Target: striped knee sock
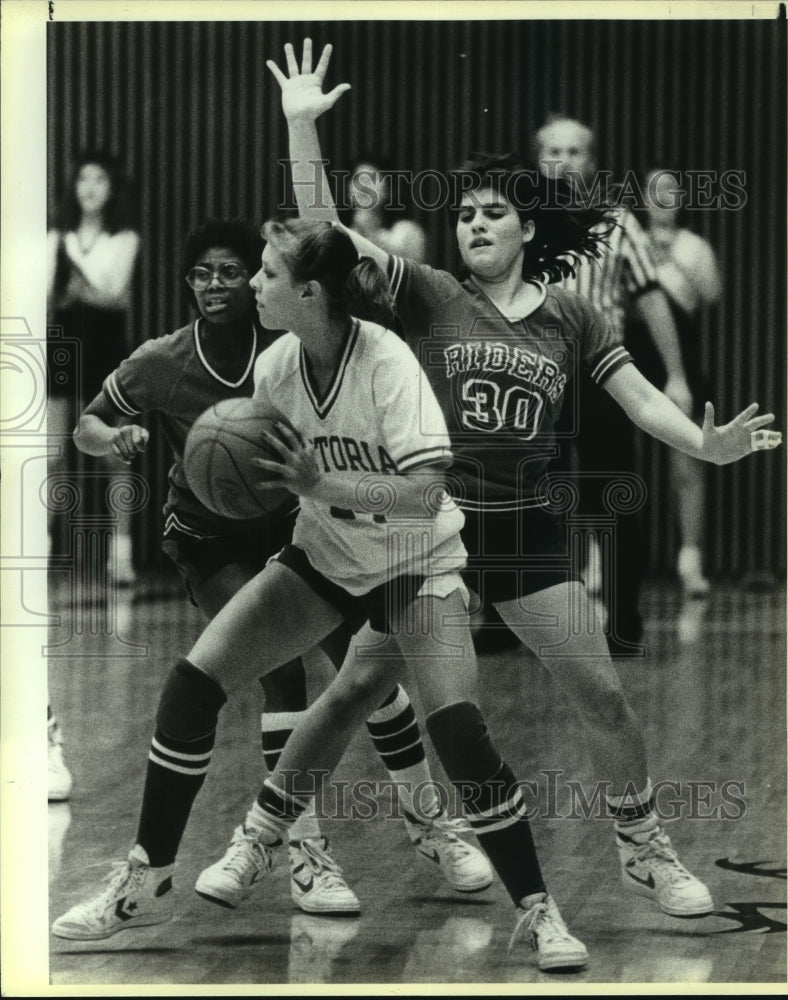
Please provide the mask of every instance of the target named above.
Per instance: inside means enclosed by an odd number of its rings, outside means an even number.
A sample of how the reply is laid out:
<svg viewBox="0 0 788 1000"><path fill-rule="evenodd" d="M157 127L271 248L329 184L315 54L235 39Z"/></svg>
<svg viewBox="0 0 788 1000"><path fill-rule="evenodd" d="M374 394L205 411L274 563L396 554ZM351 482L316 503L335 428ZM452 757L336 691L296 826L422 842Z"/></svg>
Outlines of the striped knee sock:
<svg viewBox="0 0 788 1000"><path fill-rule="evenodd" d="M219 710L227 699L220 685L186 660L181 660L172 671L160 698L154 734L150 750L137 837L137 842L146 852L152 867L163 867L173 863L195 798L203 784L210 762Z"/></svg>
<svg viewBox="0 0 788 1000"><path fill-rule="evenodd" d="M434 818L440 813L440 802L431 774L414 709L404 688L399 684L382 705L368 719L367 724L374 746L391 778L396 784L398 799L408 819L408 832L413 840L419 835L418 823L427 818Z"/></svg>
<svg viewBox="0 0 788 1000"><path fill-rule="evenodd" d="M274 772L288 738L306 713L302 711L289 712L263 713L261 717L261 734L264 760L270 775ZM298 818L288 829L289 840L317 839L322 835L316 814L315 800L312 796L307 807L303 810Z"/></svg>
<svg viewBox="0 0 788 1000"><path fill-rule="evenodd" d="M508 764L499 756L489 736L485 722L478 708L469 701L447 706L431 714L427 720L427 728L440 759L462 802L464 811L471 827L515 904L520 906L527 897L546 891L526 813L526 807L516 779Z"/></svg>
<svg viewBox="0 0 788 1000"><path fill-rule="evenodd" d="M608 812L612 816L616 833L628 838L638 834L649 833L658 827L659 823L654 811L653 791L651 782L647 779L646 788L641 792L636 792L633 787L628 787L624 794L619 796L607 795Z"/></svg>

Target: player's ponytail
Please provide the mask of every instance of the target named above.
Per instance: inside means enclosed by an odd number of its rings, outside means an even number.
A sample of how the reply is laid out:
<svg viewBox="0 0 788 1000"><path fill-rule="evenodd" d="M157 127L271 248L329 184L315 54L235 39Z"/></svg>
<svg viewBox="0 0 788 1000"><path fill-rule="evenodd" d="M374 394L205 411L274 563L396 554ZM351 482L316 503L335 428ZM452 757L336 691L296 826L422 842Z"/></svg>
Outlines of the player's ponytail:
<svg viewBox="0 0 788 1000"><path fill-rule="evenodd" d="M361 258L350 273L345 286L346 300L348 311L359 318L370 320L391 329L395 325L394 310L394 302L389 290L388 280L378 264L370 258Z"/></svg>
<svg viewBox="0 0 788 1000"><path fill-rule="evenodd" d="M389 293L386 277L374 261L360 258L351 238L340 228L329 223L288 218L266 223L262 230L263 238L274 244L286 263L294 280L298 282L317 281L324 289L330 315L342 320L350 314L388 326L393 324L393 301Z"/></svg>

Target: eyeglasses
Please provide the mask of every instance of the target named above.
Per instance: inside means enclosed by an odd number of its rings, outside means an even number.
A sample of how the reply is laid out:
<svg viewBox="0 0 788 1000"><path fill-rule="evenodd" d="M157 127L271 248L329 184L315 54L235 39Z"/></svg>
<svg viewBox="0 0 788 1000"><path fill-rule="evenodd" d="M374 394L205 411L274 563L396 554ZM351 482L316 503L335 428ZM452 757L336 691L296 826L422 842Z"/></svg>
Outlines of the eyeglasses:
<svg viewBox="0 0 788 1000"><path fill-rule="evenodd" d="M193 267L186 275L186 283L195 291L203 291L208 288L214 276L218 277L219 281L226 287L239 287L245 283L248 277L247 269L238 264L229 262L221 264L215 271L199 266Z"/></svg>

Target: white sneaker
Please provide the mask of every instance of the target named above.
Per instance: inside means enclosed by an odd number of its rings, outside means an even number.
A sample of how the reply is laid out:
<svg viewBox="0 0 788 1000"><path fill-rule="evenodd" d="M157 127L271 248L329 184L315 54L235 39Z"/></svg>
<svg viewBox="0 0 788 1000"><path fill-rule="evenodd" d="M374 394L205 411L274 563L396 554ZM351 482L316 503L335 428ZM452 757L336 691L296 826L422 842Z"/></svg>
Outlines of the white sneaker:
<svg viewBox="0 0 788 1000"><path fill-rule="evenodd" d="M677 571L685 593L691 597L704 597L710 592L710 582L703 576L700 550L696 547L684 547L679 551L677 563Z"/></svg>
<svg viewBox="0 0 788 1000"><path fill-rule="evenodd" d="M173 914L172 894L172 865L156 869L150 867L146 852L137 844L129 854L127 862L116 862L115 871L108 875L109 886L98 895L73 907L53 923L52 932L55 936L73 940L98 940L110 937L120 930L162 923L170 920Z"/></svg>
<svg viewBox="0 0 788 1000"><path fill-rule="evenodd" d="M478 848L461 839L456 834L469 831L468 825L461 819L452 819L442 816L430 823L405 820L413 846L422 857L437 865L449 886L457 891L469 893L483 891L493 884L494 874L486 855Z"/></svg>
<svg viewBox="0 0 788 1000"><path fill-rule="evenodd" d="M194 888L197 894L209 901L230 908L237 908L239 904L272 868L273 860L271 848L261 844L253 831L246 832L243 826L238 826L234 832L230 847L222 859L203 871L198 878Z"/></svg>
<svg viewBox="0 0 788 1000"><path fill-rule="evenodd" d="M312 914L358 914L360 910L359 900L345 881L341 868L328 852L329 843L325 836L289 842L289 854L291 878L291 895L293 900L304 912Z"/></svg>
<svg viewBox="0 0 788 1000"><path fill-rule="evenodd" d="M63 759L62 748L62 738L57 722L52 720L48 722L48 802L60 802L68 800L73 785L72 776Z"/></svg>
<svg viewBox="0 0 788 1000"><path fill-rule="evenodd" d="M570 934L551 895L544 895L543 899L520 913L508 946L510 952L520 937L524 936L528 944L536 951L539 969L545 971L562 968L567 969L583 968L587 964L588 954L586 947L577 939Z"/></svg>
<svg viewBox="0 0 788 1000"><path fill-rule="evenodd" d="M676 917L692 917L705 915L713 911L713 902L707 887L680 863L667 835L657 826L654 830L629 837L617 831L616 838L622 869L622 877L624 884L634 891L656 901L663 912Z"/></svg>

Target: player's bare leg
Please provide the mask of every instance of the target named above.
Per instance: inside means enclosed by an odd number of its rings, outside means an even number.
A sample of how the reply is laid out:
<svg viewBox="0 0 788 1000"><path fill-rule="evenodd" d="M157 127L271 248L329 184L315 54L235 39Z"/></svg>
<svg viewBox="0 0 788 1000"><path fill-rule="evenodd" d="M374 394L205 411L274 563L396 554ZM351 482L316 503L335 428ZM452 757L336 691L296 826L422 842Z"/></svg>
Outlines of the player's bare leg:
<svg viewBox="0 0 788 1000"><path fill-rule="evenodd" d="M610 656L603 634L593 619L593 607L581 583L568 583L497 605L502 617L550 671L583 720L597 781L607 783L606 798L614 822L624 882L629 888L656 900L663 911L676 916L700 916L712 911L713 903L706 887L680 864L654 813L644 742L637 722L627 700Z"/></svg>
<svg viewBox="0 0 788 1000"><path fill-rule="evenodd" d="M554 901L546 893L517 782L511 770L495 751L475 700L475 659L463 594L458 589L446 597L415 601L418 612L409 629L398 629L397 640L412 671L424 687L423 695L433 710L426 721L439 757L462 799L471 827L477 821L477 834L519 911L513 942L524 935L537 952L540 968L581 968L588 961L585 947L566 930ZM322 765L339 760L356 725L380 693L379 676L390 679L392 670L397 670L398 657L390 657L385 648L350 663L307 714L308 723L296 732L284 751L278 771L269 779L246 817L244 829L255 832L263 853L272 852L315 791L310 759L317 752ZM198 892L213 880L210 868L198 880ZM355 702L355 707L341 704L349 698ZM495 816L499 819L491 828L488 821Z"/></svg>

